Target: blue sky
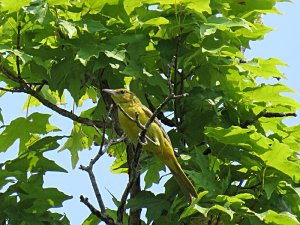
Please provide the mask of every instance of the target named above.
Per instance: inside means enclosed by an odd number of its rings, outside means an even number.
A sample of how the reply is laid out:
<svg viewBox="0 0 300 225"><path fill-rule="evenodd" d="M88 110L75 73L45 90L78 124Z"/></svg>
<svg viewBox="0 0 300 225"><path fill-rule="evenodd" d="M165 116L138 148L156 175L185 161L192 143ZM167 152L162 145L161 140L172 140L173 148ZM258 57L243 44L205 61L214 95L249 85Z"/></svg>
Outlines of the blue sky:
<svg viewBox="0 0 300 225"><path fill-rule="evenodd" d="M251 43L251 50L247 50L246 55L249 59L256 57L268 58L273 57L279 58L289 66L279 69L289 78L283 82L300 94L300 79L297 72L300 71L300 58L298 55L300 51L300 27L298 21L300 10L300 1L293 3L282 3L278 4L279 10L285 14L281 15L269 15L264 17L265 24L276 29L267 35L264 40ZM87 165L89 161L94 155L97 149L95 148L90 151L86 150L80 153L80 161L76 169L71 169L70 155L68 151L47 153L48 157L54 159L57 163L70 171L68 174L48 173L45 178L45 186L49 187L54 186L58 187L61 191L74 196L73 199L64 203L64 208L58 211L67 213L72 225L79 225L90 212L83 204L79 202L79 196L82 194L89 198L95 206L97 205L86 173L78 169L79 164ZM112 158L105 156L97 163L94 170L106 205L109 207L113 206L111 196L107 190L110 190L119 199L127 181L127 177L123 175L112 175L109 171L109 167L112 162ZM26 116L26 111L22 111L23 104L27 96L16 94L7 94L0 98L0 105L3 110L3 115L5 120L5 124L7 124L16 117L21 116ZM64 133L68 134L72 128L72 122L58 115L56 115L50 118L51 123L59 127L63 127ZM0 153L1 162L7 159L11 159L17 156L17 142L7 154ZM49 110L44 108L38 107L29 109L29 114L39 109L44 113L53 113ZM287 120L290 124L300 124L300 117ZM289 96L291 96L300 102L300 98L299 94L294 94ZM154 187L157 192L160 188ZM72 108L71 105L66 107Z"/></svg>
<svg viewBox="0 0 300 225"><path fill-rule="evenodd" d="M298 19L300 11L300 1L296 1L293 3L279 3L277 8L284 14L280 15L266 15L263 20L266 25L276 29L266 35L264 40L256 42L251 42L251 50L246 50L246 56L249 58L257 57L268 58L279 58L284 62L288 64L288 66L279 68L285 75L288 79L280 81L286 84L297 92L297 94L288 95L294 98L299 102L300 100L300 79L299 75L300 67L300 59L299 55L300 49L300 44L299 40L300 30ZM300 123L300 115L298 118L288 119L289 123L298 124ZM300 112L298 110L298 115Z"/></svg>

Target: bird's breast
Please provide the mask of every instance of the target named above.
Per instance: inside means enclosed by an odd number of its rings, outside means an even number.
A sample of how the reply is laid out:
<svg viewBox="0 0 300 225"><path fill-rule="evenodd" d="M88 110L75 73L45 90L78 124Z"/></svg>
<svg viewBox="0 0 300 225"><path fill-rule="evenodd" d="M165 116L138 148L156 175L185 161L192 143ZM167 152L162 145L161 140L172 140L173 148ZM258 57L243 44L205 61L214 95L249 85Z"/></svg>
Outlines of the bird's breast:
<svg viewBox="0 0 300 225"><path fill-rule="evenodd" d="M140 113L137 108L131 107L126 107L126 110L124 107L123 109L128 115L128 116L123 113L119 108L118 112L118 116L120 124L126 135L134 144L137 144L138 140L138 136L141 131L141 129L139 128L134 120L136 119L136 113ZM139 121L143 124L141 120L139 118ZM132 119L128 118L129 115Z"/></svg>
<svg viewBox="0 0 300 225"><path fill-rule="evenodd" d="M128 116L123 113L119 108L118 112L118 116L120 124L126 135L131 141L133 143L136 145L138 142L139 135L141 131L141 129L136 125L138 124L134 121L136 118L136 113L138 113L138 117L139 121L142 125L144 125L148 122L149 118L145 113L142 108L136 107L124 107L123 109L128 115ZM163 136L161 131L158 125L153 122L148 129L146 134L147 138L146 139L147 143L144 147L145 150L149 152L155 153L157 154L161 149L161 144L163 144ZM128 118L129 115L132 119Z"/></svg>

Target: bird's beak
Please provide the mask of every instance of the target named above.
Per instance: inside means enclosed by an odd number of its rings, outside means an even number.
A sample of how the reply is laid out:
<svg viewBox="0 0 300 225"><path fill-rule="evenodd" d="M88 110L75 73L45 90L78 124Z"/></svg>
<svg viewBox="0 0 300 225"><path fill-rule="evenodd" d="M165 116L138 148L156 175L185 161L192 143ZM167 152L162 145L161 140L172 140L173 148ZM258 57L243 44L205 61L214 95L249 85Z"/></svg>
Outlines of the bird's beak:
<svg viewBox="0 0 300 225"><path fill-rule="evenodd" d="M101 90L111 95L116 95L116 92L112 89L103 89Z"/></svg>

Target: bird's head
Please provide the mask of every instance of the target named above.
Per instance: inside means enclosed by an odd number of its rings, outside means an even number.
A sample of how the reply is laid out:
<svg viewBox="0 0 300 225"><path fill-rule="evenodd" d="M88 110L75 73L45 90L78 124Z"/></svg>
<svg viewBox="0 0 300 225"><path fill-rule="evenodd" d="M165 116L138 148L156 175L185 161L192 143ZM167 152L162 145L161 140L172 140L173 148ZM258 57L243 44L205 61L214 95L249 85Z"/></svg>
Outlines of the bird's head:
<svg viewBox="0 0 300 225"><path fill-rule="evenodd" d="M139 101L137 97L133 93L126 89L103 89L103 91L111 95L112 98L116 104L120 104Z"/></svg>

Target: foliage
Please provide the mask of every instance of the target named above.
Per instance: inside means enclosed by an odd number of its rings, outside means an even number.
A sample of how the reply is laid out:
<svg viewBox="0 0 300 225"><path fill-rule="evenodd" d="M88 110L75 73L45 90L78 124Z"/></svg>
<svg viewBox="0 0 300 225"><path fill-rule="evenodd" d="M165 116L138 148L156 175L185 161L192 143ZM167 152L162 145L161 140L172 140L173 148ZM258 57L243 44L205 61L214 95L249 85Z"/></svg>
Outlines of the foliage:
<svg viewBox="0 0 300 225"><path fill-rule="evenodd" d="M52 208L59 207L70 197L56 189L43 187L43 177L47 171L67 172L53 161L46 158L43 152L58 149L71 151L73 167L77 164L79 151L91 148L95 142L101 143L103 125L100 120L107 114L109 98L101 92L102 88L118 88L126 86L140 97L144 104L155 109L169 93L167 77L171 76L176 94L188 93L188 97L176 99L166 107L160 117L170 128L169 135L179 155L179 161L197 188L200 195L189 206L172 179L166 181L164 193L156 195L148 188L159 181L159 172L166 169L147 155L143 155L140 164L145 175L146 188L128 201L127 208L134 210L145 207L147 223L164 224L242 224L246 225L275 224L300 224L300 194L299 190L300 174L299 154L300 140L299 126L288 126L282 121L285 117L294 115L300 104L282 94L293 91L279 81L286 78L276 67L286 65L278 59L246 58L243 53L249 46L249 42L262 39L272 29L261 23L261 15L267 13L278 13L275 5L278 0L243 0L239 1L227 0L150 0L146 1L126 0L79 1L57 0L0 0L0 44L1 62L0 66L1 96L10 92L23 92L28 94L27 107L34 107L42 103L57 113L74 120L74 128L69 136L53 136L53 132L61 129L49 124L49 115L36 112L25 118L20 117L6 124L0 110L0 121L3 125L0 138L0 152L10 151L10 147L19 139L19 155L15 159L0 163L0 219L12 225L41 224L69 224L67 216L52 212ZM109 147L108 155L116 158L111 168L113 173L127 173L125 144ZM97 104L92 108L82 112L80 117L64 109L65 93L70 93L76 106L80 108L84 102L90 99ZM110 121L104 119L107 139L115 138ZM88 215L84 224L97 224L100 219L93 215ZM108 209L108 214L116 219L116 211ZM120 200L115 199L116 207L120 205ZM5 106L0 107L5 112Z"/></svg>

